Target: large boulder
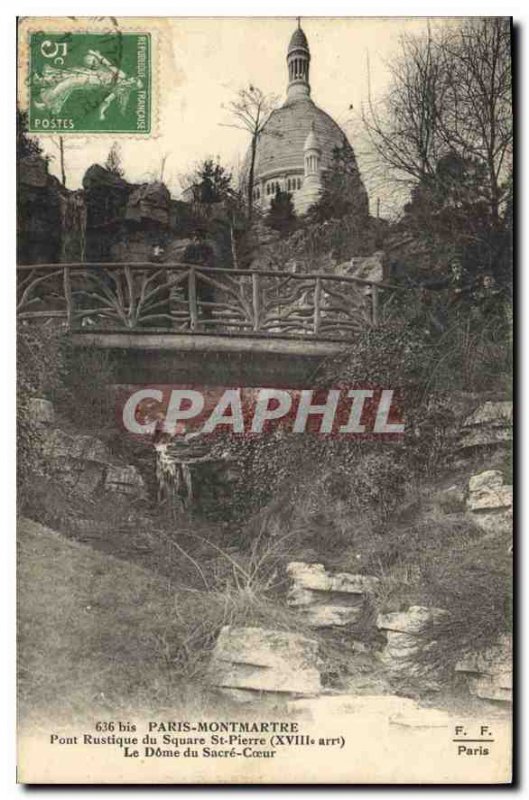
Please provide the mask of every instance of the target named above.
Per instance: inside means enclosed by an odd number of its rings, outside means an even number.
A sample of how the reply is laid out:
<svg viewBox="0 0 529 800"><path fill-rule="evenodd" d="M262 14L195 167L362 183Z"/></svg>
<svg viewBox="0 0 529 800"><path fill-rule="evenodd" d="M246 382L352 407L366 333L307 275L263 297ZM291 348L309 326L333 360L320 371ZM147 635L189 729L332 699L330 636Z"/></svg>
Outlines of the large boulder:
<svg viewBox="0 0 529 800"><path fill-rule="evenodd" d="M117 193L128 194L131 190L131 185L121 177L113 172L98 164L93 164L87 170L82 180L83 187L86 192L98 191L105 191L109 193Z"/></svg>
<svg viewBox="0 0 529 800"><path fill-rule="evenodd" d="M111 251L113 243L123 235L124 219L129 195L133 188L126 180L97 164L93 164L86 172L83 178L84 199L86 210L86 260L95 262L112 260Z"/></svg>
<svg viewBox="0 0 529 800"><path fill-rule="evenodd" d="M143 184L134 189L129 196L125 217L128 220L132 220L138 222L146 220L164 225L169 225L171 200L170 194L165 185L159 182L155 182L148 184Z"/></svg>
<svg viewBox="0 0 529 800"><path fill-rule="evenodd" d="M470 477L466 504L474 522L486 533L508 533L512 531L513 486L503 484L503 474L497 470L488 470Z"/></svg>
<svg viewBox="0 0 529 800"><path fill-rule="evenodd" d="M471 695L484 699L512 702L512 637L506 634L501 636L492 646L484 650L468 654L457 663L455 668L456 672L465 675L468 690Z"/></svg>
<svg viewBox="0 0 529 800"><path fill-rule="evenodd" d="M379 614L377 620L377 627L382 630L413 635L417 636L425 633L432 629L435 624L447 616L447 612L442 609L419 606L410 606L407 611Z"/></svg>
<svg viewBox="0 0 529 800"><path fill-rule="evenodd" d="M99 439L90 435L71 434L59 429L53 429L45 437L43 448L45 455L53 459L73 459L94 462L105 465L112 463L113 459L108 447Z"/></svg>
<svg viewBox="0 0 529 800"><path fill-rule="evenodd" d="M20 264L55 263L62 260L62 241L63 227L62 202L67 191L54 176L49 175L47 160L39 155L35 155L20 159L18 172L17 225L17 259Z"/></svg>
<svg viewBox="0 0 529 800"><path fill-rule="evenodd" d="M53 404L49 400L42 398L29 398L27 405L28 416L35 425L42 426L47 426L53 424L55 420L55 416Z"/></svg>
<svg viewBox="0 0 529 800"><path fill-rule="evenodd" d="M467 501L467 508L472 511L509 508L512 507L513 497L513 493L512 486L507 486L503 485L503 476L501 472L497 470L489 470L482 473L472 476L469 481L469 493Z"/></svg>
<svg viewBox="0 0 529 800"><path fill-rule="evenodd" d="M21 184L32 187L43 188L47 186L49 177L48 170L48 165L46 160L40 156L34 155L20 159L18 166L18 179Z"/></svg>
<svg viewBox="0 0 529 800"><path fill-rule="evenodd" d="M108 491L130 495L142 495L144 492L144 482L142 477L136 468L131 465L119 466L121 465L109 465L106 470L104 488Z"/></svg>
<svg viewBox="0 0 529 800"><path fill-rule="evenodd" d="M287 598L288 605L299 610L305 622L312 627L321 628L343 627L353 625L361 619L366 609L366 604L380 582L375 577L342 573L331 574L327 572L323 564L313 564L302 562L292 562L286 567L291 583Z"/></svg>
<svg viewBox="0 0 529 800"><path fill-rule="evenodd" d="M319 643L300 634L253 627L238 627L226 626L221 630L214 649L208 673L209 684L238 700L252 700L260 693L287 696L317 695L321 688L317 652Z"/></svg>
<svg viewBox="0 0 529 800"><path fill-rule="evenodd" d="M344 271L344 274L363 280L378 283L384 280L386 270L387 258L385 251L377 251L371 255L367 256L352 257L350 264Z"/></svg>
<svg viewBox="0 0 529 800"><path fill-rule="evenodd" d="M43 456L47 459L51 473L57 474L64 483L84 495L90 495L101 489L112 492L143 497L145 493L144 481L135 466L116 463L115 458L105 443L94 436L68 433L60 429L44 429L42 449Z"/></svg>
<svg viewBox="0 0 529 800"><path fill-rule="evenodd" d="M436 669L428 662L428 656L435 644L436 626L448 617L448 612L442 609L419 606L410 606L407 611L379 614L377 618L377 626L386 636L386 644L381 655L381 659L389 674L394 678L419 679L431 689L438 688Z"/></svg>
<svg viewBox="0 0 529 800"><path fill-rule="evenodd" d="M498 402L487 401L476 409L472 414L468 416L465 422L465 427L470 427L482 425L488 425L492 427L503 427L506 425L511 425L513 421L513 405L512 401L496 401Z"/></svg>
<svg viewBox="0 0 529 800"><path fill-rule="evenodd" d="M290 562L287 566L287 572L299 588L317 591L363 595L374 591L379 584L379 580L375 577L346 573L331 573L326 571L324 565L318 563Z"/></svg>
<svg viewBox="0 0 529 800"><path fill-rule="evenodd" d="M512 401L501 401L497 402L487 401L479 407L465 419L461 433L459 444L462 450L479 447L494 447L503 446L512 440L513 406Z"/></svg>

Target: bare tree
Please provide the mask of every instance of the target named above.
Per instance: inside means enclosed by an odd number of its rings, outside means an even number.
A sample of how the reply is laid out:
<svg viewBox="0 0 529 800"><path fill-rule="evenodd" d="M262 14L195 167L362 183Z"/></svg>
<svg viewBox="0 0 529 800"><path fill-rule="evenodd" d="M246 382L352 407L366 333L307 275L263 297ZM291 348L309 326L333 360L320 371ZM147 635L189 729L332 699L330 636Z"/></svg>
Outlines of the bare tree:
<svg viewBox="0 0 529 800"><path fill-rule="evenodd" d="M279 99L274 95L267 95L257 87L251 85L247 88L240 88L235 99L228 104L228 109L234 121L233 123L225 123L225 126L247 131L251 137L249 162L246 180L246 187L248 211L248 220L252 219L255 163L258 142L271 113L277 105Z"/></svg>
<svg viewBox="0 0 529 800"><path fill-rule="evenodd" d="M373 148L381 163L385 168L389 166L397 180L414 183L433 172L438 155L436 131L437 118L436 112L443 104L442 96L444 85L442 74L443 65L428 29L427 38L405 37L401 40L401 56L390 65L392 80L390 89L381 102L375 103L371 94L368 63L368 104L362 110L362 118Z"/></svg>
<svg viewBox="0 0 529 800"><path fill-rule="evenodd" d="M512 168L513 128L510 22L498 16L467 20L459 30L444 38L440 55L443 60L443 70L445 77L444 104L436 109L438 138L445 146L463 156L472 158L486 166L490 211L493 224L498 225L501 208L506 196L507 177Z"/></svg>
<svg viewBox="0 0 529 800"><path fill-rule="evenodd" d="M510 34L509 20L497 18L472 18L457 25L445 25L425 37L403 39L401 57L391 65L392 81L388 92L380 103L374 102L370 92L367 107L363 109L363 121L379 165L383 170L389 168L395 179L413 185L434 174L439 159L450 153L486 166L487 188L491 219L497 224L502 206L507 196L508 176L512 166L513 123L512 118Z"/></svg>

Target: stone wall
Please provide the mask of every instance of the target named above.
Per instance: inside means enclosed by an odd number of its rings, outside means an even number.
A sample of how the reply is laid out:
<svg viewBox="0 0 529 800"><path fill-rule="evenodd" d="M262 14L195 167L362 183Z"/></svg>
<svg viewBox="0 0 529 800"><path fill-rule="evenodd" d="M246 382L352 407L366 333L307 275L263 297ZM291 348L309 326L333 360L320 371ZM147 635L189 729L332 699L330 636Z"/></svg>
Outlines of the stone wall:
<svg viewBox="0 0 529 800"><path fill-rule="evenodd" d="M145 487L143 479L136 467L123 462L113 454L102 440L94 436L70 433L58 427L52 403L42 398L31 398L28 404L28 417L40 432L41 452L48 473L66 487L84 497L97 496L102 491L141 498L145 496Z"/></svg>

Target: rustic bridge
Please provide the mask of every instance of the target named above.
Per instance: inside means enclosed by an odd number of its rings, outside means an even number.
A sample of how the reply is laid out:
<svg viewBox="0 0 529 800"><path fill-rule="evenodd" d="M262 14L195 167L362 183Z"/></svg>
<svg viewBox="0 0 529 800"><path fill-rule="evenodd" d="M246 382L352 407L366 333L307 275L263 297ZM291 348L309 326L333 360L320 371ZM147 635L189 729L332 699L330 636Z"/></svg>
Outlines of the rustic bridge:
<svg viewBox="0 0 529 800"><path fill-rule="evenodd" d="M102 347L114 353L120 380L131 382L218 381L249 385L286 383L297 386L306 382L323 358L337 353L363 329L379 325L379 293L392 287L345 275L210 268L188 263L69 263L18 266L18 319L38 321L55 319L63 324L76 345Z"/></svg>

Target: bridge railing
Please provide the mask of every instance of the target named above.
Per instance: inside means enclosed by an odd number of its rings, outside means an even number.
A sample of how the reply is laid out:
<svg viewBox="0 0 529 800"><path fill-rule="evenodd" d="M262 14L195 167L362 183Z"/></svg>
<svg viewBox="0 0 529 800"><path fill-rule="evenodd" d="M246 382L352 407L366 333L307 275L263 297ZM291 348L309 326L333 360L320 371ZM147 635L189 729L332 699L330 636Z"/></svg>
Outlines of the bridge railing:
<svg viewBox="0 0 529 800"><path fill-rule="evenodd" d="M335 339L347 338L366 326L376 326L379 321L379 293L386 285L343 275L210 268L188 263L74 263L26 265L17 267L17 312L21 319L63 318L69 330L144 331L207 333L300 336Z"/></svg>

